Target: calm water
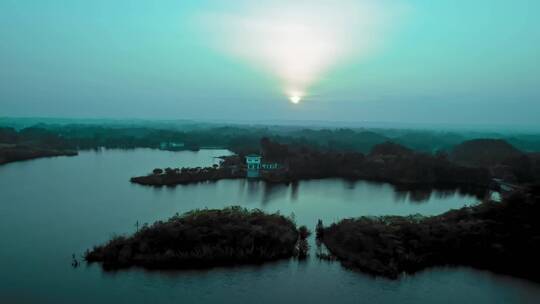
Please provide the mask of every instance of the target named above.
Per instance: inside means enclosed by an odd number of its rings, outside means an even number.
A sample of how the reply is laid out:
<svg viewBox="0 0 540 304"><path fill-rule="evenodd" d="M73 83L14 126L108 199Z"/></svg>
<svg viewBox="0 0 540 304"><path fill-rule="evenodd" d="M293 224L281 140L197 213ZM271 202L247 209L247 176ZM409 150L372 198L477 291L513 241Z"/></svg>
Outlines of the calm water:
<svg viewBox="0 0 540 304"><path fill-rule="evenodd" d="M294 212L297 222L313 229L319 217L327 224L344 217L390 214L438 214L476 201L474 197L452 192L397 192L390 185L364 182L350 182L339 180L322 180L301 182L296 185L267 186L262 183L235 180L159 189L140 186L129 183L130 176L145 174L155 167L199 166L212 164L215 156L229 154L221 149L196 152L168 152L140 149L129 151L84 152L76 157L62 157L15 163L0 167L0 303L172 303L373 303L470 303L540 303L540 285L526 281L465 268L434 269L396 281L370 277L344 269L337 263L322 262L312 258L305 262L291 260L256 266L181 272L150 272L139 269L110 273L103 272L97 264L73 269L70 264L72 253L80 254L93 245L107 241L112 235L133 232L137 221L144 223L167 218L175 213L197 208L239 205L290 214Z"/></svg>

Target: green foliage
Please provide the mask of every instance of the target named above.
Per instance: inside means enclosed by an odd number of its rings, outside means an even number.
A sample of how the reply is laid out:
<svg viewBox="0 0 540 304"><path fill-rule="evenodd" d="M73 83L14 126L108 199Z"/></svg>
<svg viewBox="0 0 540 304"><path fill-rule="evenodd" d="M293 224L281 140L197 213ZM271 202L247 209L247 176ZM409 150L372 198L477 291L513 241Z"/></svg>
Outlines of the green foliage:
<svg viewBox="0 0 540 304"><path fill-rule="evenodd" d="M82 149L113 148L128 149L142 147L159 149L162 143L182 143L182 149L197 150L202 146L227 148L240 156L250 153L262 153L267 160L281 162L290 170L287 175L272 173L268 174L267 180L279 182L310 178L336 177L374 179L398 183L462 183L485 184L487 170L457 166L451 161L470 166L490 167L497 165L502 176L509 175L518 182L529 182L540 179L540 166L531 153L524 154L502 139L478 139L462 142L472 135L428 131L419 131L392 129L312 129L285 127L266 127L214 126L175 128L158 125L60 125L39 124L19 131L11 128L0 128L0 163L54 155L72 155ZM513 135L505 139L529 151L538 151L540 139L537 135ZM168 171L167 177L134 179L142 183L156 185L169 185L187 182L173 171ZM210 180L229 177L230 173L214 168L213 175L205 175ZM433 151L452 150L448 158L441 153L434 156ZM4 149L5 144L28 148L15 150ZM242 170L238 170L232 178L240 178ZM490 134L498 138L503 136Z"/></svg>
<svg viewBox="0 0 540 304"><path fill-rule="evenodd" d="M324 232L324 228L323 223L321 219L319 219L317 223L316 230L316 235L317 239L320 239L322 237Z"/></svg>
<svg viewBox="0 0 540 304"><path fill-rule="evenodd" d="M306 226L302 226L298 228L299 234L299 238L302 240L304 240L311 235L311 230L310 232Z"/></svg>
<svg viewBox="0 0 540 304"><path fill-rule="evenodd" d="M112 239L105 245L96 247L85 255L86 260L90 262L102 262L105 268L115 268L133 266L141 266L151 268L193 268L246 263L258 263L293 256L296 252L296 244L299 237L299 233L294 224L288 219L276 213L272 214L266 214L258 209L250 210L237 206L222 209L199 209L190 211L180 215L175 215L165 222L159 221L149 226L145 225L131 237L116 237Z"/></svg>
<svg viewBox="0 0 540 304"><path fill-rule="evenodd" d="M523 153L504 140L496 139L475 139L473 140L465 141L456 146L452 151L451 156L452 160L471 166L476 166L487 167L503 163L506 160L522 156Z"/></svg>
<svg viewBox="0 0 540 304"><path fill-rule="evenodd" d="M538 218L540 211L540 186L531 186L526 191L513 193L501 203L486 202L476 206L453 210L439 216L427 217L416 215L403 217L399 216L367 217L343 220L323 230L322 240L332 254L338 257L344 265L370 273L395 278L403 272L415 272L430 266L443 265L466 265L498 271L540 280L539 274L530 267L535 264L540 253L540 222Z"/></svg>

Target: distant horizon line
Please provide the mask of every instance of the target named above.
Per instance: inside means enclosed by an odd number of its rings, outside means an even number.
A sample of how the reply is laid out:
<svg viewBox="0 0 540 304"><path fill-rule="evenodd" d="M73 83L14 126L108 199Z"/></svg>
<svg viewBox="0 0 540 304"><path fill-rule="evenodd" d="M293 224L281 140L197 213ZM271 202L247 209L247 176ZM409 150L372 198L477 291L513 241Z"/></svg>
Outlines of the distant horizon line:
<svg viewBox="0 0 540 304"><path fill-rule="evenodd" d="M472 131L480 131L484 132L491 131L503 132L508 131L522 131L540 133L540 125L514 124L498 124L476 123L465 124L461 123L437 122L400 122L378 121L352 121L348 120L294 119L261 119L257 120L243 119L231 119L223 118L219 119L205 118L148 118L134 117L130 118L110 117L73 117L51 116L0 116L0 124L5 120L37 120L33 123L51 123L51 121L57 121L54 123L64 123L80 121L92 122L103 121L114 123L139 122L175 123L234 124L238 125L283 126L341 128L375 128L386 129L399 128L449 130Z"/></svg>

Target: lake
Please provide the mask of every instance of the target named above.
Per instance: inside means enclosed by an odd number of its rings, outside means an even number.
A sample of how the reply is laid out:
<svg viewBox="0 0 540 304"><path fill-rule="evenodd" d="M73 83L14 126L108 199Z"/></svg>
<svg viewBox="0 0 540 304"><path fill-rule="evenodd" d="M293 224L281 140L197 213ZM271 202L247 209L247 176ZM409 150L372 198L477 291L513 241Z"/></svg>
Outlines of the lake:
<svg viewBox="0 0 540 304"><path fill-rule="evenodd" d="M39 159L0 166L0 303L294 303L471 303L540 303L540 284L468 268L435 268L394 281L349 271L336 262L319 261L314 256L314 245L307 261L285 260L264 265L191 271L149 271L134 269L105 273L98 264L71 268L71 254L80 255L88 248L106 241L113 235L135 232L137 223L152 223L195 208L220 208L224 206L237 205L290 215L294 213L297 223L306 225L313 231L318 218L326 225L346 217L373 215L439 214L448 210L477 202L476 197L453 191L397 191L391 185L361 181L353 182L337 179L305 181L292 185L267 185L257 181L228 180L167 188L153 188L129 183L129 177L148 173L155 167L207 166L217 161L214 157L231 154L225 150L211 150L172 152L144 149L81 152L79 156Z"/></svg>

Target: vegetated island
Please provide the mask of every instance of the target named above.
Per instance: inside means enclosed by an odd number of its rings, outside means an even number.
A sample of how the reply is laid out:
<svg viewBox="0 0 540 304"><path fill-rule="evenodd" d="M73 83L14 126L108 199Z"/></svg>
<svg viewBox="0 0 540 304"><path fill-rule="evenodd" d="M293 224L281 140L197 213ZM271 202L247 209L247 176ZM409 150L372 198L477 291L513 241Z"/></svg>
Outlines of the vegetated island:
<svg viewBox="0 0 540 304"><path fill-rule="evenodd" d="M387 142L375 145L368 155L356 152L322 151L303 146L292 146L275 142L267 138L262 138L260 144L260 154L264 162L268 164L271 169L265 169L263 164L261 169L257 171L257 178L270 183L286 183L309 179L334 178L343 178L353 180L368 180L386 182L406 186L475 189L485 189L490 186L492 177L486 168L466 166L452 162L445 153L432 154L417 152L395 143ZM151 174L131 178L131 182L151 186L165 186L223 179L247 178L249 169L246 165L243 155L224 156L220 165L204 168L178 168L154 169Z"/></svg>
<svg viewBox="0 0 540 304"><path fill-rule="evenodd" d="M167 168L163 169L159 168L154 169L150 174L143 176L133 177L129 180L133 183L150 186L172 186L182 184L186 184L211 181L215 181L225 179L238 179L246 177L246 169L241 160L240 156L232 155L234 156L225 156L221 157L222 161L221 165L214 165L211 167L200 168L202 167L188 168Z"/></svg>
<svg viewBox="0 0 540 304"><path fill-rule="evenodd" d="M150 226L144 226L133 235L129 237L119 236L112 239L104 245L95 247L86 253L85 258L88 262L101 262L104 269L109 270L134 266L162 269L187 269L246 264L257 264L269 261L297 256L301 258L307 255L307 244L306 239L309 234L305 226L297 228L293 220L277 213L267 214L258 209L250 210L239 207L231 207L219 210L194 210L181 215L176 215L165 222L159 221Z"/></svg>
<svg viewBox="0 0 540 304"><path fill-rule="evenodd" d="M424 217L419 215L405 216L362 217L354 219L345 219L324 228L320 222L317 228L318 239L324 243L333 257L338 259L346 267L376 275L397 279L402 273L413 273L432 266L454 265L469 266L531 279L536 281L540 281L540 273L536 266L540 252L540 184L513 192L501 202L485 202L478 205L450 211L438 216Z"/></svg>

